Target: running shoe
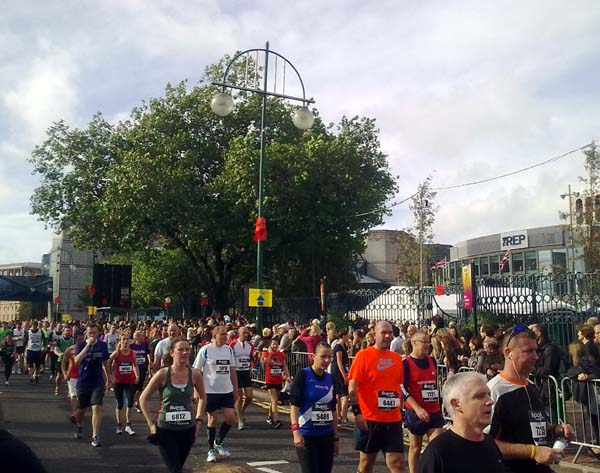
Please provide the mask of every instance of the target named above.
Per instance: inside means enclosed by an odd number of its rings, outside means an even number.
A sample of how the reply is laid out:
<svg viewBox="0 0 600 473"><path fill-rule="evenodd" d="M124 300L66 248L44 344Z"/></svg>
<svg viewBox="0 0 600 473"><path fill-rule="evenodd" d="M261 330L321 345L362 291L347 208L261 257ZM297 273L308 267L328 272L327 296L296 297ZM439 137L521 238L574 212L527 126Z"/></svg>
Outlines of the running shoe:
<svg viewBox="0 0 600 473"><path fill-rule="evenodd" d="M238 430L244 430L245 426L245 423L241 418L238 422Z"/></svg>
<svg viewBox="0 0 600 473"><path fill-rule="evenodd" d="M231 456L231 452L226 448L225 448L223 444L219 444L215 442L215 448L219 455L226 457L227 457Z"/></svg>
<svg viewBox="0 0 600 473"><path fill-rule="evenodd" d="M266 422L267 424L272 425L273 425L273 419L271 417L267 417Z"/></svg>
<svg viewBox="0 0 600 473"><path fill-rule="evenodd" d="M131 436L135 435L135 431L132 429L131 425L127 424L125 428L125 432L130 436Z"/></svg>
<svg viewBox="0 0 600 473"><path fill-rule="evenodd" d="M74 435L75 439L81 439L82 437L83 427L80 425L79 424L76 428Z"/></svg>
<svg viewBox="0 0 600 473"><path fill-rule="evenodd" d="M135 406L135 410L137 413L141 413L142 412L140 407L139 404L136 404Z"/></svg>
<svg viewBox="0 0 600 473"><path fill-rule="evenodd" d="M8 380L6 380L4 384L7 385L9 385L10 384Z"/></svg>
<svg viewBox="0 0 600 473"><path fill-rule="evenodd" d="M70 422L74 424L77 422L77 418L75 412L72 412L70 415Z"/></svg>
<svg viewBox="0 0 600 473"><path fill-rule="evenodd" d="M122 434L123 430L122 425L120 424L118 424L116 428L116 434Z"/></svg>
<svg viewBox="0 0 600 473"><path fill-rule="evenodd" d="M92 437L91 446L94 447L101 447L102 445L99 436L94 436Z"/></svg>
<svg viewBox="0 0 600 473"><path fill-rule="evenodd" d="M207 457L206 462L216 462L217 457L217 453L215 449L209 449Z"/></svg>
<svg viewBox="0 0 600 473"><path fill-rule="evenodd" d="M60 393L59 389L57 386L54 391L54 395L59 395Z"/></svg>
<svg viewBox="0 0 600 473"><path fill-rule="evenodd" d="M32 377L29 382L30 384L34 384L35 383L35 379L36 378Z"/></svg>
<svg viewBox="0 0 600 473"><path fill-rule="evenodd" d="M274 429L278 429L280 428L282 424L281 421L277 420L278 421L274 421L273 426Z"/></svg>
<svg viewBox="0 0 600 473"><path fill-rule="evenodd" d="M35 383L38 383L39 381L39 375L34 378L35 379Z"/></svg>
<svg viewBox="0 0 600 473"><path fill-rule="evenodd" d="M49 381L52 381L54 377L55 376L51 375L49 377Z"/></svg>

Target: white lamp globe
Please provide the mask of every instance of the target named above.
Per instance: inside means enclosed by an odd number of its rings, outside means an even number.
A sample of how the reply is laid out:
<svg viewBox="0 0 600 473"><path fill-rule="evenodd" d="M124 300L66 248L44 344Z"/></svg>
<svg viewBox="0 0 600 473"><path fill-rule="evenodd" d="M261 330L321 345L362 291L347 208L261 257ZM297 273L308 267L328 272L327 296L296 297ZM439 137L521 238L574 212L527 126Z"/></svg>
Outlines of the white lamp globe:
<svg viewBox="0 0 600 473"><path fill-rule="evenodd" d="M230 94L222 93L218 93L213 97L211 101L210 106L213 112L218 115L223 117L228 115L232 112L234 105L233 99Z"/></svg>
<svg viewBox="0 0 600 473"><path fill-rule="evenodd" d="M308 108L304 107L299 107L295 112L292 118L294 124L298 129L302 130L306 130L312 127L314 120L314 116Z"/></svg>

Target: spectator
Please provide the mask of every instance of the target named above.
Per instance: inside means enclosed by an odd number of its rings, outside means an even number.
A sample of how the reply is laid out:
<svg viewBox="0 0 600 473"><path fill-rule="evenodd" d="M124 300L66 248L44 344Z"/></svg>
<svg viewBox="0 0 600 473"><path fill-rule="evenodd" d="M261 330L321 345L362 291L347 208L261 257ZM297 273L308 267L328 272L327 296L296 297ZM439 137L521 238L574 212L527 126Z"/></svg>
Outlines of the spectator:
<svg viewBox="0 0 600 473"><path fill-rule="evenodd" d="M319 325L318 319L314 319L311 324L309 328L303 330L299 338L306 344L308 353L312 354L317 344L323 341L322 334L323 333Z"/></svg>
<svg viewBox="0 0 600 473"><path fill-rule="evenodd" d="M590 355L585 346L581 341L574 341L569 346L569 353L573 362L573 366L567 371L567 375L572 381L572 395L574 400L582 406L586 418L590 418L593 432L589 432L589 426L587 422L584 422L583 429L584 438L590 443L597 445L600 440L599 429L599 398L594 385L590 380L600 377L600 367L597 359ZM592 447L591 451L598 458L600 458L600 448L593 449Z"/></svg>
<svg viewBox="0 0 600 473"><path fill-rule="evenodd" d="M595 337L594 330L592 327L586 324L581 324L583 325L578 326L577 338L584 344L587 354L590 357L595 360L600 360L600 349L597 344L593 343Z"/></svg>
<svg viewBox="0 0 600 473"><path fill-rule="evenodd" d="M259 352L262 351L267 350L270 344L272 337L272 331L268 327L264 327L262 331L262 336L258 342L257 346L256 347Z"/></svg>
<svg viewBox="0 0 600 473"><path fill-rule="evenodd" d="M494 338L488 337L483 341L484 356L479 361L475 371L485 374L490 379L497 375L500 370L501 370L503 362L503 357L499 350L499 346L498 341Z"/></svg>
<svg viewBox="0 0 600 473"><path fill-rule="evenodd" d="M353 336L352 343L350 351L351 352L351 356L356 356L356 355L362 348L362 343L364 339L364 333L362 329L359 329L354 331Z"/></svg>

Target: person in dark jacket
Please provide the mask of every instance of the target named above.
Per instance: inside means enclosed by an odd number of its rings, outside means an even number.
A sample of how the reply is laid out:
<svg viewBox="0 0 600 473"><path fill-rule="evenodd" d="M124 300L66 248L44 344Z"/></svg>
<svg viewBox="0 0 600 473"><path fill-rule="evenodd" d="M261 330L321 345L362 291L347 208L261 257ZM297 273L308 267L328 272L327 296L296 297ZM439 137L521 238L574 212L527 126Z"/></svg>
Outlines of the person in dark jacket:
<svg viewBox="0 0 600 473"><path fill-rule="evenodd" d="M541 399L550 410L551 422L557 422L558 417L556 391L557 385L548 377L552 376L557 382L560 378L560 367L563 356L562 350L557 344L552 341L548 335L546 327L540 324L534 324L529 327L536 336L538 359L532 373L535 379L535 383L538 387Z"/></svg>
<svg viewBox="0 0 600 473"><path fill-rule="evenodd" d="M600 414L599 401L600 397L596 388L596 384L589 381L600 378L600 366L597 359L593 358L589 353L585 344L580 341L574 341L569 346L569 352L573 365L567 372L567 376L571 379L572 385L572 393L573 400L581 405L583 409L585 417L591 419L592 432L587 431L590 427L584 423L584 438L589 439L589 442L597 445L600 440L599 427ZM593 449L592 447L591 451L598 458L600 458L600 449Z"/></svg>

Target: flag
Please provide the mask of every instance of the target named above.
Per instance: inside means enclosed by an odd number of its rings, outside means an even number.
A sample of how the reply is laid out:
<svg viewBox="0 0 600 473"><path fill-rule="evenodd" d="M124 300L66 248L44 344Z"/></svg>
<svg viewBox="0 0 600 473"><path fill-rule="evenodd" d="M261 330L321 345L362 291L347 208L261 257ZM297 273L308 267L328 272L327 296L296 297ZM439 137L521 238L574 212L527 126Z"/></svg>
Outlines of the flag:
<svg viewBox="0 0 600 473"><path fill-rule="evenodd" d="M440 268L444 268L446 266L447 262L447 260L445 256L443 259L434 264L431 268L431 270L436 270Z"/></svg>
<svg viewBox="0 0 600 473"><path fill-rule="evenodd" d="M507 250L500 262L499 265L499 272L501 273L504 269L505 265L508 263L510 258L510 254L509 250Z"/></svg>

